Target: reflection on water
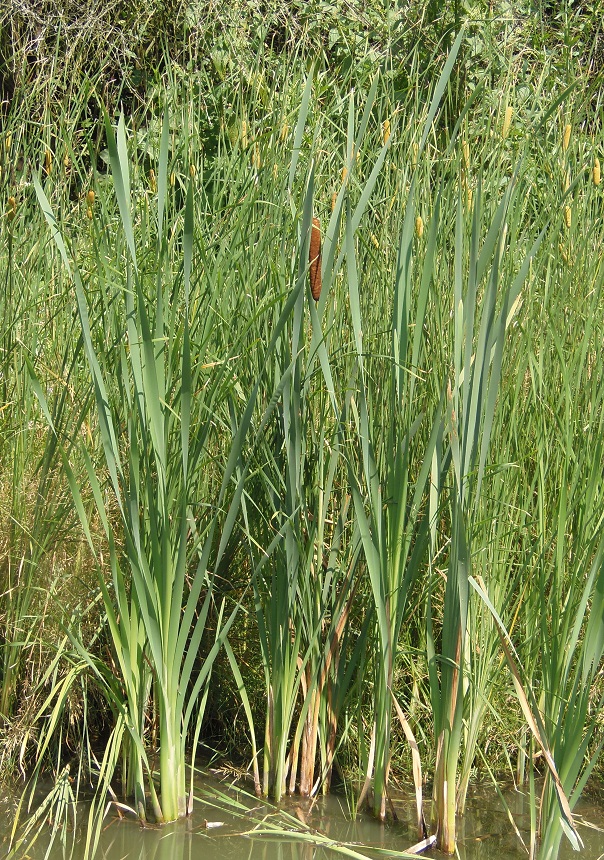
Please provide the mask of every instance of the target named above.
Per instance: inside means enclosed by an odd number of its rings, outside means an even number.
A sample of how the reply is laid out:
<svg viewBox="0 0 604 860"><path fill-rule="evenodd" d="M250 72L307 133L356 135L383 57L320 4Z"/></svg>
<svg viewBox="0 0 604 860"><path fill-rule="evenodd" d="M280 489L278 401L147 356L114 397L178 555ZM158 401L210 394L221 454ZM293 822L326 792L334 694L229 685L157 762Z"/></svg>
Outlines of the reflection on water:
<svg viewBox="0 0 604 860"><path fill-rule="evenodd" d="M382 826L367 815L352 822L344 799L336 796L310 801L289 798L280 807L280 812L214 779L206 779L198 785L198 799L192 818L166 826L142 828L131 820L121 819L110 813L105 821L97 856L106 860L224 860L321 860L338 856L332 849L318 843L332 840L368 857L377 857L371 850L404 851L417 841L414 825L413 797L399 793L392 799L399 820ZM467 813L458 825L459 860L518 860L526 856L505 810L492 786L477 787L469 798ZM604 833L593 827L604 828L604 808L584 802L575 809L579 816L579 831L585 844L583 857L595 860L604 854ZM528 800L521 792L510 791L505 794L506 802L527 844L530 818ZM31 860L43 860L47 846L42 839L25 852ZM569 860L577 857L569 845L563 845L559 860ZM57 843L50 852L49 860L63 860L63 850ZM288 838L266 833L276 827L290 830ZM77 833L74 860L79 860L77 847L84 844L84 834ZM229 807L219 794L227 795L239 808ZM444 858L437 852L425 852L422 857ZM10 815L3 816L6 826L10 826ZM82 825L86 816L83 810L80 819Z"/></svg>

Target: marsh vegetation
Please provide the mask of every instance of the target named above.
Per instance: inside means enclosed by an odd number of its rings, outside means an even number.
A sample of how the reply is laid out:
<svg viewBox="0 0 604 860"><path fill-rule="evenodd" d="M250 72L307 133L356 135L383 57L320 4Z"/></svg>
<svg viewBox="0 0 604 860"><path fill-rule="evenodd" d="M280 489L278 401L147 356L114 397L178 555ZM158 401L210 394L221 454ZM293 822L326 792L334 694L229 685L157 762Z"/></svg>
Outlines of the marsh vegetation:
<svg viewBox="0 0 604 860"><path fill-rule="evenodd" d="M359 4L231 4L230 9L159 5L117 14L103 37L99 15L77 18L77 4L27 10L10 3L1 20L0 423L0 651L1 775L24 786L10 851L24 853L47 818L62 839L78 797L89 794L86 852L94 852L108 798L142 821L170 822L192 811L195 761L213 756L235 761L263 797L328 793L335 782L382 821L390 815L389 786L403 779L414 790L417 839L451 854L473 780L514 781L530 798L529 856L555 859L563 837L581 847L572 811L597 768L602 744L604 621L604 379L602 46L604 39L594 10L568 2L557 15L546 5L477 2L440 12L433 3L364 8ZM36 810L30 803L38 780L51 774L54 785Z"/></svg>

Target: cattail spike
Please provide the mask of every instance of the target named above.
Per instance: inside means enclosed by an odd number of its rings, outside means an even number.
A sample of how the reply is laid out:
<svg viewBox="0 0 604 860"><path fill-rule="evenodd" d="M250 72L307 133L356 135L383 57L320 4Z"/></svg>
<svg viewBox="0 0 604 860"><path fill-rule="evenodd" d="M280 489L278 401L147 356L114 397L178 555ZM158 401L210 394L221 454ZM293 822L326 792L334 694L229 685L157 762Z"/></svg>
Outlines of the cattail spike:
<svg viewBox="0 0 604 860"><path fill-rule="evenodd" d="M319 300L321 292L322 281L321 276L321 241L320 222L318 218L313 217L312 224L309 257L310 268L309 272L310 278L310 287L312 296L315 301Z"/></svg>
<svg viewBox="0 0 604 860"><path fill-rule="evenodd" d="M502 131L502 138L506 139L508 135L510 129L513 116L513 106L508 105L505 111L503 124Z"/></svg>
<svg viewBox="0 0 604 860"><path fill-rule="evenodd" d="M391 134L390 121L387 119L382 122L382 142L385 146L388 142Z"/></svg>
<svg viewBox="0 0 604 860"><path fill-rule="evenodd" d="M564 128L562 145L563 147L563 151L566 151L568 148L570 143L571 133L572 128L571 124L567 123Z"/></svg>

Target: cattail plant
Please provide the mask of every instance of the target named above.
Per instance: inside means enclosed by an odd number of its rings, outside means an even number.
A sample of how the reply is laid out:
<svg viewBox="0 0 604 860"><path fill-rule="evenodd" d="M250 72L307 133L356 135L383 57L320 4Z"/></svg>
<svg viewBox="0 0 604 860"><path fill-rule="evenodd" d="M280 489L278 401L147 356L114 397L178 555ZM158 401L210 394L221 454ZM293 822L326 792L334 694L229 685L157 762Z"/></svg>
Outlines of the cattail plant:
<svg viewBox="0 0 604 860"><path fill-rule="evenodd" d="M432 459L436 449L442 409L438 404L428 415L416 413L418 371L425 353L425 318L435 259L435 244L439 219L439 200L435 206L417 294L413 288L413 240L415 221L415 188L418 175L414 172L409 189L399 244L391 317L390 344L385 386L380 389L380 397L387 400L386 421L378 428L370 416L370 404L374 399L366 366L360 293L353 237L347 221L346 246L350 308L359 383L355 397L354 424L359 443L359 468L349 472L354 508L359 525L375 616L373 662L372 726L370 747L365 759L366 779L357 803L361 804L367 796L373 779L373 812L381 821L387 817L387 790L391 761L391 736L393 709L392 686L400 658L399 637L409 610L408 595L420 574L427 550L430 526L425 497ZM434 90L421 140L417 149L418 161L429 134L461 43L460 33L456 39ZM417 824L420 838L425 835L421 798L421 777L417 790Z"/></svg>
<svg viewBox="0 0 604 860"><path fill-rule="evenodd" d="M601 180L600 167L600 162L597 156L594 160L593 166L592 177L593 183L596 187L599 186Z"/></svg>
<svg viewBox="0 0 604 860"><path fill-rule="evenodd" d="M110 517L92 461L85 451L86 473L109 548L112 582L111 590L100 574L99 582L121 689L117 690L113 676L100 685L117 717L103 761L98 803L102 814L109 782L123 753L123 777L127 790L134 798L134 812L144 821L150 801L157 821L170 821L191 812L193 768L187 787L185 745L191 739L195 751L214 659L235 617L218 606L218 627L205 658L197 662L214 594L214 578L232 531L243 488L245 468L232 497L230 491L260 387L256 383L239 422L231 409L232 442L216 499L201 541L191 514L191 481L205 452L212 421L203 416L202 395L211 398L207 414L215 415L220 404L219 391L229 391L225 373L230 362L220 362L221 370L213 376L212 390L198 379L204 362L193 354L190 321L194 210L192 181L188 187L184 216L182 293L178 300L183 319L165 311L175 294L166 282L168 243L164 241L168 158L168 113L164 114L158 174L157 236L143 234L143 239L157 253L158 267L152 299L144 293L138 261L140 252L134 233L125 122L121 116L116 136L106 115L105 122L111 168L127 255L125 281L129 286L109 298L121 309L120 324L129 349L121 351L117 395L113 391L105 357L95 349L82 273L70 259L44 190L34 176L36 193L66 267L74 282L85 354L96 394L96 413L109 482L118 514ZM151 700L155 703L159 740L159 793L147 752ZM65 460L72 494L92 553L96 553L79 487ZM266 347L270 353L280 338L294 301L289 299ZM225 528L219 533L219 515L226 509ZM201 408L192 436L193 409Z"/></svg>

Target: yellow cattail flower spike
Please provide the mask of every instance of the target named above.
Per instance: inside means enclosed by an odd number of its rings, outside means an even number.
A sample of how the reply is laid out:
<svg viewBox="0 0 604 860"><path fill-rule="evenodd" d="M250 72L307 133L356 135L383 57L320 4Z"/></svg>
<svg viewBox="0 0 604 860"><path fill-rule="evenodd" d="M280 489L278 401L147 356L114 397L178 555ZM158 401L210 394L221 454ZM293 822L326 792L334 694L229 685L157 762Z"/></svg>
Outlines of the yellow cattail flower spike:
<svg viewBox="0 0 604 860"><path fill-rule="evenodd" d="M417 237L420 238L423 236L424 229L424 225L422 217L418 215L415 220L415 232Z"/></svg>
<svg viewBox="0 0 604 860"><path fill-rule="evenodd" d="M169 179L171 188L172 187L174 187L176 182L176 176L174 171L172 171L170 175L170 179Z"/></svg>
<svg viewBox="0 0 604 860"><path fill-rule="evenodd" d="M348 175L348 170L346 166L345 165L342 169L342 173L341 175L342 179L342 183L345 183Z"/></svg>
<svg viewBox="0 0 604 860"><path fill-rule="evenodd" d="M566 205L564 214L566 227L570 229L572 221L571 209L568 205L567 207Z"/></svg>
<svg viewBox="0 0 604 860"><path fill-rule="evenodd" d="M12 135L8 134L5 141L5 151L8 153L10 151L12 140Z"/></svg>
<svg viewBox="0 0 604 860"><path fill-rule="evenodd" d="M16 200L14 196L8 198L9 210L7 216L10 221L14 220L16 216Z"/></svg>
<svg viewBox="0 0 604 860"><path fill-rule="evenodd" d="M572 128L570 124L566 124L564 128L562 147L563 145L563 151L567 150L569 146L571 134L571 128Z"/></svg>
<svg viewBox="0 0 604 860"><path fill-rule="evenodd" d="M151 192L154 193L157 191L157 184L155 171L152 169L150 169L149 174L149 183Z"/></svg>
<svg viewBox="0 0 604 860"><path fill-rule="evenodd" d="M595 186L599 186L601 180L600 169L600 163L598 158L596 157L594 161L593 170L593 183Z"/></svg>
<svg viewBox="0 0 604 860"><path fill-rule="evenodd" d="M88 207L87 210L87 218L90 220L94 219L93 218L93 211L91 207Z"/></svg>
<svg viewBox="0 0 604 860"><path fill-rule="evenodd" d="M45 157L45 173L50 174L52 167L52 154L50 150L46 150Z"/></svg>
<svg viewBox="0 0 604 860"><path fill-rule="evenodd" d="M389 140L391 132L390 125L390 121L387 119L382 122L382 141L383 145L387 144Z"/></svg>
<svg viewBox="0 0 604 860"><path fill-rule="evenodd" d="M86 198L86 202L89 209L93 206L95 199L95 194L94 190L90 189L87 193Z"/></svg>
<svg viewBox="0 0 604 860"><path fill-rule="evenodd" d="M196 168L194 164L192 163L191 162L189 169L189 171L191 178L194 178L196 174Z"/></svg>
<svg viewBox="0 0 604 860"><path fill-rule="evenodd" d="M505 139L507 138L511 125L513 114L513 107L508 105L505 110L504 119L502 130L502 138Z"/></svg>

